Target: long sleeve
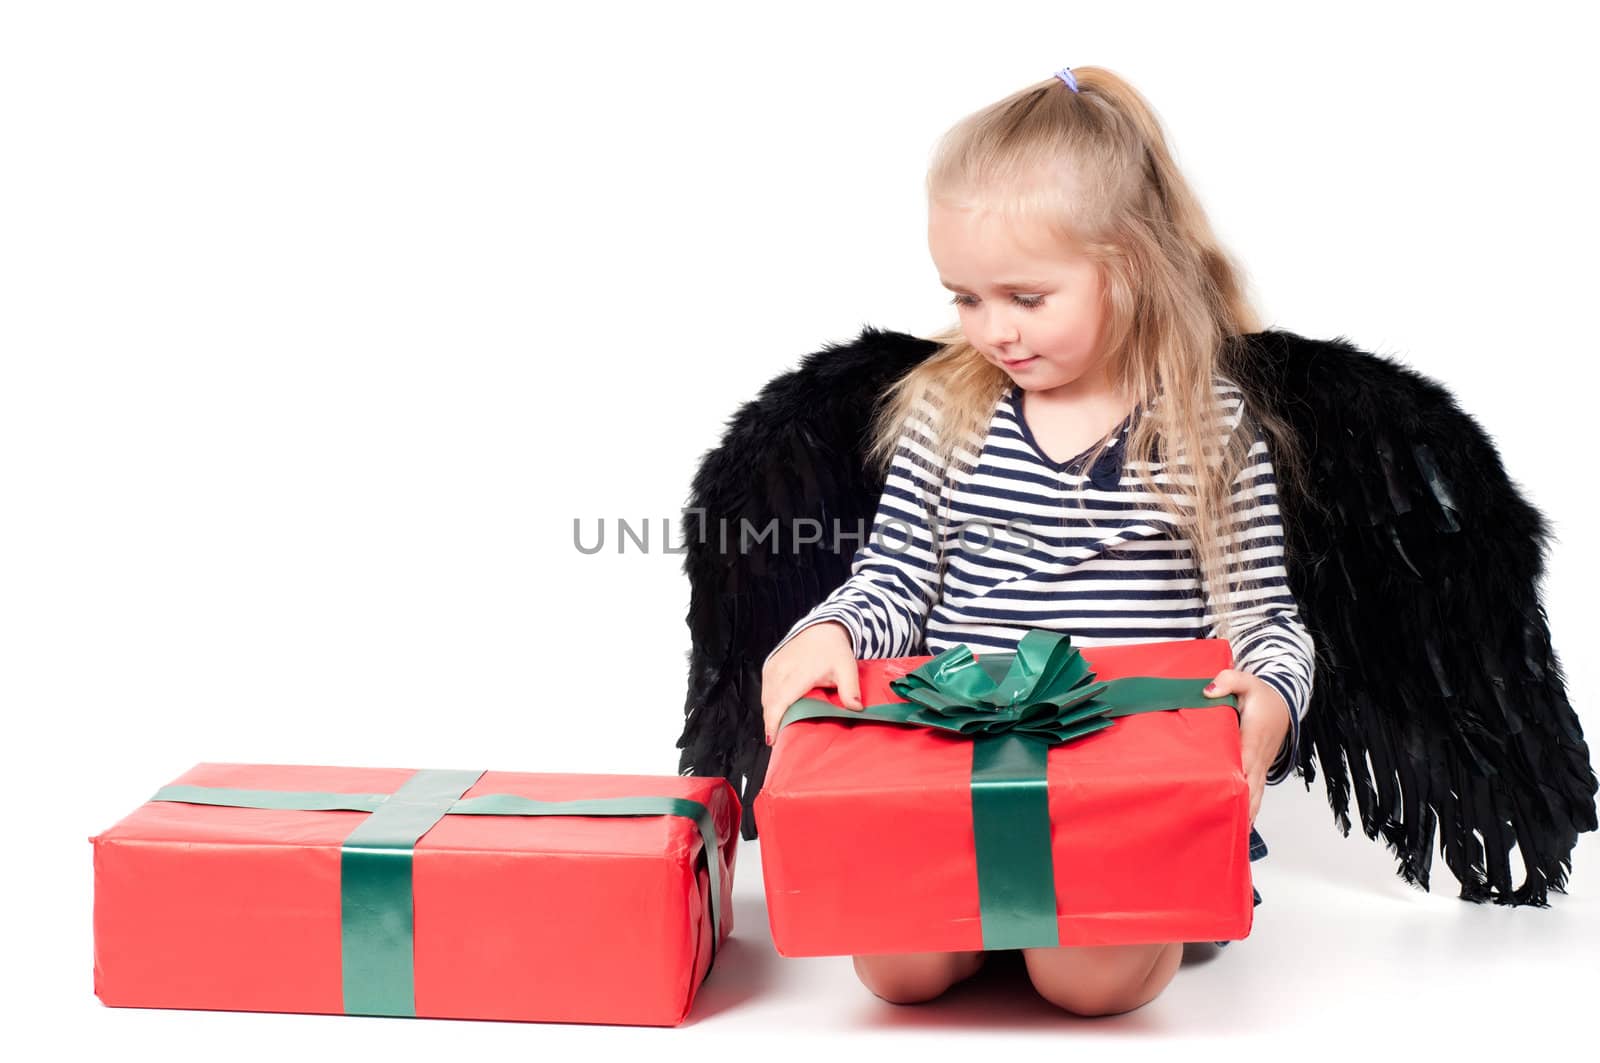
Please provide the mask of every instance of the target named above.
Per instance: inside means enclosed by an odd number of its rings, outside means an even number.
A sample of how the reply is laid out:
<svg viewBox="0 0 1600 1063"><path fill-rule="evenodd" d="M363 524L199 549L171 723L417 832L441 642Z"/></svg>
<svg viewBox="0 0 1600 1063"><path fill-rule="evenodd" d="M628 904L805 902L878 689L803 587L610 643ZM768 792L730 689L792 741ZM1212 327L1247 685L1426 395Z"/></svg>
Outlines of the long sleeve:
<svg viewBox="0 0 1600 1063"><path fill-rule="evenodd" d="M1212 637L1218 637L1222 615L1228 618L1235 668L1263 679L1282 696L1290 711L1291 729L1268 771L1266 783L1272 786L1288 778L1298 760L1301 723L1310 700L1315 670L1315 643L1302 621L1287 582L1283 527L1277 500L1277 483L1265 438L1258 431L1245 465L1235 479L1231 504L1234 523L1225 549L1242 558L1242 586L1231 602L1219 603L1207 592L1207 621Z"/></svg>
<svg viewBox="0 0 1600 1063"><path fill-rule="evenodd" d="M938 413L926 392L915 410L906 415L868 538L854 554L849 578L793 626L768 655L767 660L805 628L833 619L848 628L857 660L913 655L921 642L926 618L938 594L934 536L939 530L938 508L941 474L936 472L934 424Z"/></svg>

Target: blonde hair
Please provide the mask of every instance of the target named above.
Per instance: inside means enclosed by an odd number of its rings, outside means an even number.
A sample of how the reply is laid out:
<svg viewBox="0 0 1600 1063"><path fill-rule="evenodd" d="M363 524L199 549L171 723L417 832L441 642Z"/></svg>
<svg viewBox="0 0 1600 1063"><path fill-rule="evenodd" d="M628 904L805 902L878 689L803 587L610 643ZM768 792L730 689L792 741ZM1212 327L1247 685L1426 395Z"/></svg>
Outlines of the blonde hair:
<svg viewBox="0 0 1600 1063"><path fill-rule="evenodd" d="M1128 432L1127 453L1136 456L1139 480L1190 539L1202 588L1224 588L1223 597L1209 591L1223 639L1230 637L1223 603L1246 590L1226 548L1227 527L1232 487L1260 427L1267 439L1281 485L1296 474L1301 459L1283 422L1246 395L1241 424L1223 443L1215 376L1228 377L1224 340L1261 329L1238 269L1218 242L1207 217L1173 161L1160 122L1144 98L1122 78L1102 67L1074 67L1078 93L1054 75L963 118L940 139L926 176L929 202L982 209L1092 258L1102 275L1105 316L1102 353L1111 383L1142 409ZM868 462L887 470L907 426L930 394L937 397L938 416L933 436L941 477L953 463L972 468L955 453L962 442L981 437L1011 378L966 341L959 324L931 337L941 347L885 392L872 428ZM933 527L942 582L947 528ZM1114 441L1108 434L1083 458L1089 468ZM1145 458L1164 465L1169 484L1156 483Z"/></svg>

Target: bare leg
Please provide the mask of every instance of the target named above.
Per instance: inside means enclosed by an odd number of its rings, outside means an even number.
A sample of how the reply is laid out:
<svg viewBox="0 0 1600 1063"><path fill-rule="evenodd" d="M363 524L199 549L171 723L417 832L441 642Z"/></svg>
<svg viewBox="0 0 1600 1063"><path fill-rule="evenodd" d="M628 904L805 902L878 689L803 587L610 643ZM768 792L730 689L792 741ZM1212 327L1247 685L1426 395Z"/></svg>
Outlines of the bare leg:
<svg viewBox="0 0 1600 1063"><path fill-rule="evenodd" d="M969 952L940 952L862 955L853 957L854 967L859 978L874 994L891 1003L904 1004L925 1002L941 995L953 985L977 973L985 959L984 951Z"/></svg>
<svg viewBox="0 0 1600 1063"><path fill-rule="evenodd" d="M1042 996L1065 1009L1084 1016L1114 1015L1133 1010L1155 998L1171 982L1181 963L1183 951L1182 942L1164 944L1039 948L1022 950L1031 981Z"/></svg>

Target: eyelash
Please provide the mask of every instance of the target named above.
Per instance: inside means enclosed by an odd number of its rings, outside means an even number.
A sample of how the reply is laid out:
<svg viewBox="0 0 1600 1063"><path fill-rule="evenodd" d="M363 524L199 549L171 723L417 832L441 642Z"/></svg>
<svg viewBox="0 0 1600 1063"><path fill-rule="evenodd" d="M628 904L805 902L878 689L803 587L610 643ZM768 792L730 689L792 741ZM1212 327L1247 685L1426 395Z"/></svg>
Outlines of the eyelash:
<svg viewBox="0 0 1600 1063"><path fill-rule="evenodd" d="M1014 295L1013 299L1021 306L1027 309L1038 309L1044 301L1044 296L1023 297ZM963 302L964 296L958 293L949 302L959 307L969 307L976 304ZM1026 301L1030 297L1032 301Z"/></svg>

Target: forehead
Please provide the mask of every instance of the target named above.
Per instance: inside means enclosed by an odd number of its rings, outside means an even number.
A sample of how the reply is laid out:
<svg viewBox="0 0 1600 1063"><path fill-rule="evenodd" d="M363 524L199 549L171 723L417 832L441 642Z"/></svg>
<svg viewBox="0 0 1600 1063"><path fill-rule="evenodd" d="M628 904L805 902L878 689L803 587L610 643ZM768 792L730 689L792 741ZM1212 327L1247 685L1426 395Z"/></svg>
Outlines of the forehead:
<svg viewBox="0 0 1600 1063"><path fill-rule="evenodd" d="M1085 255L1054 238L1043 224L1022 219L1013 219L989 210L958 207L935 203L930 205L928 236L930 253L945 282L960 285L1044 279L1079 270L1091 264Z"/></svg>

